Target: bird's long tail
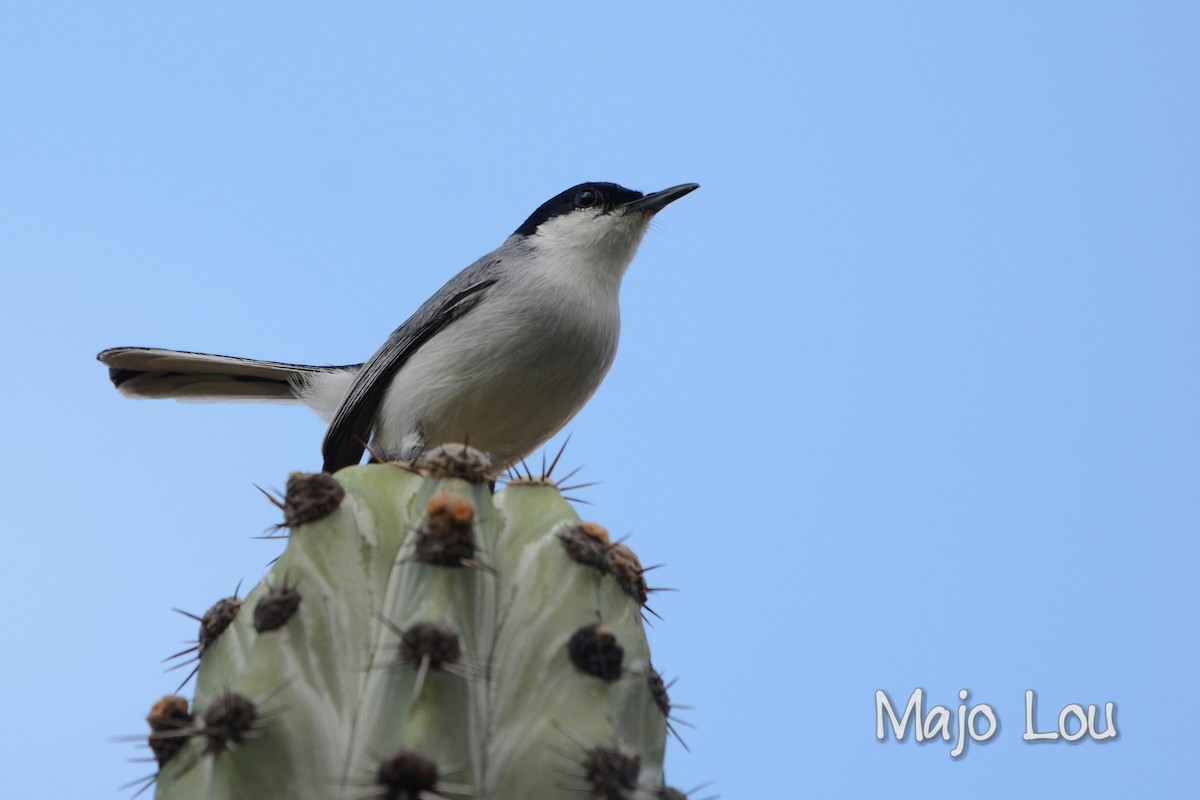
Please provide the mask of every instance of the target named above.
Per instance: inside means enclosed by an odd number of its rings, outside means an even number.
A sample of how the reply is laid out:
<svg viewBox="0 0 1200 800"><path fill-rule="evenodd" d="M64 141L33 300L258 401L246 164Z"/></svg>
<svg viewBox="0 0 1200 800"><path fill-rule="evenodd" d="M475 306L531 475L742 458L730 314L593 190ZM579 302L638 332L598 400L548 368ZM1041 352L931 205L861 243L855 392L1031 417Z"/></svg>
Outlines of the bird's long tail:
<svg viewBox="0 0 1200 800"><path fill-rule="evenodd" d="M310 385L339 373L351 378L361 365L335 366L311 366L163 349L124 347L105 350L96 357L107 366L114 386L125 396L140 398L169 398L185 400L309 402Z"/></svg>

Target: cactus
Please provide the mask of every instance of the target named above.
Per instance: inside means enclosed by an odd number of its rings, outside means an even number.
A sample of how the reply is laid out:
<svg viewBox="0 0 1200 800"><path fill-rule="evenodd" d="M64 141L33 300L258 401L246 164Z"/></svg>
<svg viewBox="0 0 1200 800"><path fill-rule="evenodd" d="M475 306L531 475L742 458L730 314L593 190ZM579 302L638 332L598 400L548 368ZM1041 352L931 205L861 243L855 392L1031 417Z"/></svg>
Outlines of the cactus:
<svg viewBox="0 0 1200 800"><path fill-rule="evenodd" d="M662 680L652 666L642 623L647 591L638 559L626 546L611 543L601 527L581 521L550 480L515 480L494 494L484 457L461 446L441 449L417 468L375 464L344 469L335 476L294 474L282 507L289 540L285 552L244 600L227 597L202 618L194 701L170 695L156 703L148 718L159 798L384 798L396 800L459 796L505 800L595 797L604 800L684 796L664 785L662 768L670 705Z"/></svg>

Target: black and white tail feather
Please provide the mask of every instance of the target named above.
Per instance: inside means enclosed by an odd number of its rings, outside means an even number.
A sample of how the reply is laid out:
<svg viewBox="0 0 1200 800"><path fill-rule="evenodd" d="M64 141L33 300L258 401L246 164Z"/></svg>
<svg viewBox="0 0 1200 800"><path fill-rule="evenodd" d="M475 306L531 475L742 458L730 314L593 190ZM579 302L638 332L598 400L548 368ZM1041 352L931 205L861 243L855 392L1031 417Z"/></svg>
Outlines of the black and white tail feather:
<svg viewBox="0 0 1200 800"><path fill-rule="evenodd" d="M131 398L164 398L195 401L302 402L305 388L313 377L357 373L362 364L339 366L312 366L155 348L121 347L102 351L97 358L109 368L110 379L121 394Z"/></svg>

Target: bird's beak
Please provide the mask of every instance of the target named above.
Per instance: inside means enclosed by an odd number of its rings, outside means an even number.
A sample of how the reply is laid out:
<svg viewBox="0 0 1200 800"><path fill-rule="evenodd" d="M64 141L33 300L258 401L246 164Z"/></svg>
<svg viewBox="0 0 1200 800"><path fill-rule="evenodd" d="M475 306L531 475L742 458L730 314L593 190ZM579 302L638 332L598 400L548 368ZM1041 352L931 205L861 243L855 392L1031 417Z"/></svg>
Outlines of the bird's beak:
<svg viewBox="0 0 1200 800"><path fill-rule="evenodd" d="M700 187L698 183L687 183L649 194L625 204L625 210L630 211L642 211L650 213L654 213L660 210L670 203Z"/></svg>

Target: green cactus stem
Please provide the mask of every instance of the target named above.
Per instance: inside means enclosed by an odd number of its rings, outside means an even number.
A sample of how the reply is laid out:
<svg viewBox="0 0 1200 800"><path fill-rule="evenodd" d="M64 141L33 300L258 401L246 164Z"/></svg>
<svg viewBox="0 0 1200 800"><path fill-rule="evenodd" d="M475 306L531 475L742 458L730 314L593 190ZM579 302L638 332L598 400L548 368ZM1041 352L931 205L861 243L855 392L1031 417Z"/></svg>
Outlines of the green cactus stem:
<svg viewBox="0 0 1200 800"><path fill-rule="evenodd" d="M620 800L666 796L662 770L670 704L651 659L642 621L647 588L636 556L594 524L585 523L547 480L514 481L494 494L483 457L458 445L432 454L420 469L378 464L343 469L336 475L293 475L282 507L289 532L287 549L243 602L228 598L203 617L194 702L170 695L152 709L150 743L159 767L156 791L161 800L241 798L426 800L457 796L495 800Z"/></svg>

